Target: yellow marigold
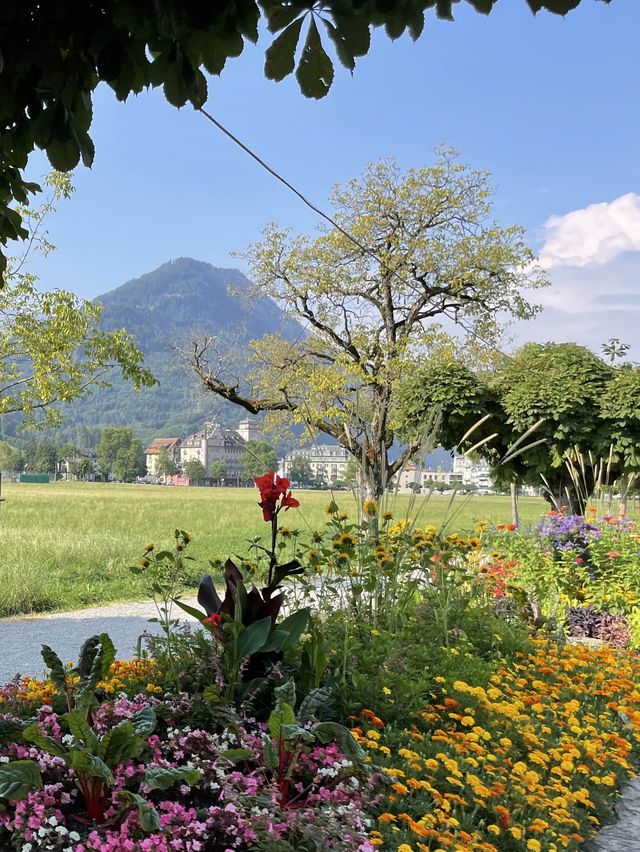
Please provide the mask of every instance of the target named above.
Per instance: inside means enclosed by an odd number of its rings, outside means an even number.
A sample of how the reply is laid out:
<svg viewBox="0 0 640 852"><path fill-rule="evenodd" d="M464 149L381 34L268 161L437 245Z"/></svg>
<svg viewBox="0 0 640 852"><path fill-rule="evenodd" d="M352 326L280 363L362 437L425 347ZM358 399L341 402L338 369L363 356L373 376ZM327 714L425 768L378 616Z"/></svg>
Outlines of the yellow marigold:
<svg viewBox="0 0 640 852"><path fill-rule="evenodd" d="M541 846L540 842L536 839L531 839L527 841L526 849L530 852L541 852Z"/></svg>

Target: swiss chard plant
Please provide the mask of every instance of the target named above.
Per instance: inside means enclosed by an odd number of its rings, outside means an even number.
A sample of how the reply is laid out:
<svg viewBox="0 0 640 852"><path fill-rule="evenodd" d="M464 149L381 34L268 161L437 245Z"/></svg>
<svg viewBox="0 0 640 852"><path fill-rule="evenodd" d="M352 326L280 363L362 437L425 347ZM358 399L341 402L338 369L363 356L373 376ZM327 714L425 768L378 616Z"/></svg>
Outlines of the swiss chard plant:
<svg viewBox="0 0 640 852"><path fill-rule="evenodd" d="M22 740L63 761L74 777L84 803L86 814L75 814L76 820L88 824L105 824L105 814L110 804L116 768L142 755L147 738L155 729L156 719L153 709L143 708L103 733L97 733L88 722L84 708L77 707L62 717L70 736L69 744L44 734L36 722L32 722L21 732ZM31 760L19 760L0 765L0 797L12 801L23 799L33 790L43 788L43 783L38 762ZM141 826L146 832L160 828L159 817L155 809L144 797L126 790L120 790L117 797L119 808L109 821L118 822L130 808L137 808ZM144 780L147 788L164 790L177 782L196 783L200 777L199 771L185 766L169 768L152 766L146 769Z"/></svg>

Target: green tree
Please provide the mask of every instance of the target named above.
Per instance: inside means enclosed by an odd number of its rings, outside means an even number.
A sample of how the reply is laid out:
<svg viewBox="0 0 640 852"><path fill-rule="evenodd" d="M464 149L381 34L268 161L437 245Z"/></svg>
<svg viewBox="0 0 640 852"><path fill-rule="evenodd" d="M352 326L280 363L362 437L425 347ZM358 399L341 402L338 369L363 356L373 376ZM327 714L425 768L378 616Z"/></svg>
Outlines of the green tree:
<svg viewBox="0 0 640 852"><path fill-rule="evenodd" d="M0 470L12 473L22 471L24 467L25 460L20 450L12 446L7 441L0 441Z"/></svg>
<svg viewBox="0 0 640 852"><path fill-rule="evenodd" d="M120 481L130 481L146 473L146 466L143 447L140 441L135 436L132 429L125 427L105 427L101 432L97 447L98 466L102 476L106 479L112 472Z"/></svg>
<svg viewBox="0 0 640 852"><path fill-rule="evenodd" d="M426 10L435 6L438 17L453 20L452 10L456 0L387 0L383 3L328 0L319 5L307 0L220 0L204 4L199 0L111 0L83 5L81 16L72 4L55 4L55 14L42 0L4 0L0 22L3 67L0 82L0 133L4 140L0 170L0 243L26 236L20 213L10 202L27 203L28 195L40 189L37 184L26 182L22 173L35 146L45 151L54 168L68 172L80 162L91 167L95 151L89 132L93 115L92 94L99 84L105 81L122 101L150 86L162 87L169 103L179 108L189 102L198 110L207 100L207 83L202 68L211 74L220 74L227 60L241 54L245 41L257 42L260 24L274 37L266 51L265 77L279 82L295 70L298 83L305 96L319 98L326 96L335 75L327 47L348 70L353 72L357 58L369 52L372 27L383 27L394 40L407 31L416 40L423 30ZM534 12L544 8L562 15L579 5L582 0L526 0ZM490 12L496 0L466 0L477 12ZM0 272L5 258L0 253Z"/></svg>
<svg viewBox="0 0 640 852"><path fill-rule="evenodd" d="M525 245L522 227L499 227L491 216L493 191L489 175L461 163L453 150L442 147L433 166L402 172L392 159L369 165L362 176L334 192L334 218L341 228L332 228L318 237L294 236L273 226L266 228L263 240L248 251L256 295L271 297L284 311L298 317L310 332L290 341L274 334L253 342L253 370L247 390L226 375L220 362L210 363L207 344L192 347L191 365L207 389L255 413L266 410L284 421L298 423L331 436L362 463L363 486L375 496L381 496L388 481L420 447L414 441L392 459L389 454L395 438L391 415L397 385L411 370L435 321L447 320L494 344L503 332L504 321L497 322L496 315L529 318L536 312L523 293L547 283L546 277L534 264L534 255ZM345 230L356 237L358 246L345 236Z"/></svg>
<svg viewBox="0 0 640 852"><path fill-rule="evenodd" d="M227 471L225 465L221 461L217 460L212 462L209 469L209 476L211 477L218 483L225 479L227 475Z"/></svg>
<svg viewBox="0 0 640 852"><path fill-rule="evenodd" d="M34 462L36 470L39 472L52 474L55 473L58 456L58 452L56 444L51 439L43 438L38 442L35 453Z"/></svg>
<svg viewBox="0 0 640 852"><path fill-rule="evenodd" d="M448 448L457 446L465 434L476 425L462 449L478 445L477 453L494 464L494 478L500 487L508 483L541 485L544 480L550 502L570 504L576 512L584 509L584 496L599 482L629 477L640 471L640 369L630 364L612 366L586 348L575 344L532 344L524 345L512 358L502 359L492 370L476 373L453 357L424 359L406 379L396 398L396 420L399 432L408 440L434 410L441 411L437 441ZM508 454L508 448L532 428L530 435L521 445L523 450L504 463L500 463Z"/></svg>
<svg viewBox="0 0 640 852"><path fill-rule="evenodd" d="M344 477L344 481L346 485L352 488L356 488L360 481L361 467L359 460L353 457L348 460L345 470Z"/></svg>
<svg viewBox="0 0 640 852"><path fill-rule="evenodd" d="M84 456L79 460L76 470L77 474L80 479L87 480L93 472L93 466L91 461L88 457Z"/></svg>
<svg viewBox="0 0 640 852"><path fill-rule="evenodd" d="M155 469L157 476L173 476L178 472L178 468L169 455L166 447L161 446L158 452Z"/></svg>
<svg viewBox="0 0 640 852"><path fill-rule="evenodd" d="M303 456L295 456L291 464L288 474L288 478L293 482L303 485L309 484L314 479L310 463Z"/></svg>
<svg viewBox="0 0 640 852"><path fill-rule="evenodd" d="M46 216L53 211L57 200L68 197L72 190L68 177L54 173L48 179L52 195L39 211L21 210L28 228L28 239L21 257L13 259L3 278L4 286L0 292L0 414L21 413L21 428L59 425L63 417L58 405L72 402L96 387L108 387L114 367L137 388L154 384L154 378L142 365L143 357L128 333L123 330L104 332L98 325L102 307L64 290L41 291L34 276L24 271L29 252L35 250L48 254L52 249L43 226Z"/></svg>
<svg viewBox="0 0 640 852"><path fill-rule="evenodd" d="M58 447L57 453L58 461L64 460L68 458L76 456L78 452L76 448L73 444L67 442Z"/></svg>
<svg viewBox="0 0 640 852"><path fill-rule="evenodd" d="M241 465L243 478L248 480L264 474L264 473L277 468L277 455L275 449L270 443L263 441L247 441L241 455Z"/></svg>
<svg viewBox="0 0 640 852"><path fill-rule="evenodd" d="M133 438L128 447L122 447L117 450L113 466L113 472L117 480L123 482L133 482L140 476L146 475L146 466L143 446L139 439Z"/></svg>
<svg viewBox="0 0 640 852"><path fill-rule="evenodd" d="M184 472L191 482L201 482L205 479L206 473L205 466L198 460L194 459L185 463L184 468Z"/></svg>

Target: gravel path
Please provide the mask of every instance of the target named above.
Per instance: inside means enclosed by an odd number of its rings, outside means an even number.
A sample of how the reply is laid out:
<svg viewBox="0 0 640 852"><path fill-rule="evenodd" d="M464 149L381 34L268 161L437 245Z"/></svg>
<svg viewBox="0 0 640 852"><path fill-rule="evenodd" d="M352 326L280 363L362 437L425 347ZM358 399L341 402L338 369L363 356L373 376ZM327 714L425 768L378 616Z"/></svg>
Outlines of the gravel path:
<svg viewBox="0 0 640 852"><path fill-rule="evenodd" d="M149 624L148 619L157 615L153 601L133 603L121 603L70 612L0 619L0 684L7 683L17 672L22 675L41 676L45 671L40 652L42 644L50 645L64 662L77 660L81 644L91 635L107 632L115 644L119 658L126 659L135 655L138 641L143 632L154 633L160 632L157 624ZM176 608L175 615L193 622L193 618ZM192 605L197 605L195 601L185 600Z"/></svg>

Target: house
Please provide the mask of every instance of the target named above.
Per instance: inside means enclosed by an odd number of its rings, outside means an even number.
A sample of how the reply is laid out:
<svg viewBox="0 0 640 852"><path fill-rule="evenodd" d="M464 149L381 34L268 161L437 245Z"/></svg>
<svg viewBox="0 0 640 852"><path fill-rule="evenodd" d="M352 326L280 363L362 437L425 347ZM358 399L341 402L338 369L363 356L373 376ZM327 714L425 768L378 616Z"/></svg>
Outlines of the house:
<svg viewBox="0 0 640 852"><path fill-rule="evenodd" d="M301 458L308 462L314 479L318 482L331 483L345 480L347 465L352 456L350 452L339 445L323 444L318 444L313 446L292 450L285 456L281 463L283 475L290 478L291 469L295 459Z"/></svg>
<svg viewBox="0 0 640 852"><path fill-rule="evenodd" d="M423 489L427 491L433 487L437 489L438 483L450 486L460 486L462 482L462 474L454 471L446 471L440 466L434 469L424 468L412 461L408 461L397 475L397 490L401 493L408 493L412 491L419 491Z"/></svg>
<svg viewBox="0 0 640 852"><path fill-rule="evenodd" d="M190 461L198 460L208 472L213 462L220 462L224 465L226 473L225 478L239 480L242 474L241 456L245 446L246 440L238 431L226 428L214 421L204 423L204 428L183 440L180 447L180 466L183 470L185 464ZM250 429L248 427L245 434L249 434Z"/></svg>
<svg viewBox="0 0 640 852"><path fill-rule="evenodd" d="M178 438L155 438L152 442L145 450L147 470L149 476L157 476L157 459L161 448L166 449L169 458L177 467L180 463L180 454L181 440Z"/></svg>
<svg viewBox="0 0 640 852"><path fill-rule="evenodd" d="M474 486L480 491L489 491L494 489L492 478L491 464L486 460L482 459L473 459L467 456L455 454L453 462L453 469L455 473L461 475L463 485L469 485Z"/></svg>

